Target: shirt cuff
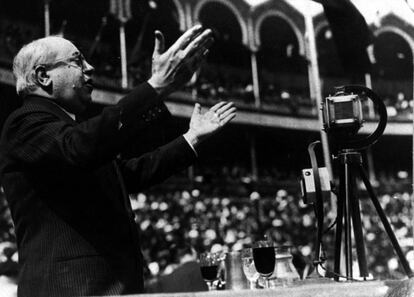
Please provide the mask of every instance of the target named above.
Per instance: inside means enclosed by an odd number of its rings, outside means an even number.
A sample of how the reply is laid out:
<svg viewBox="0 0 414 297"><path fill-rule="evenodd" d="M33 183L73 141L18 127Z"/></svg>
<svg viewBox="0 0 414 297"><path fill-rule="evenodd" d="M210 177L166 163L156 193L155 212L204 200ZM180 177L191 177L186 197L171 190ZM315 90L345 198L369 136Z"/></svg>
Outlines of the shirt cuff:
<svg viewBox="0 0 414 297"><path fill-rule="evenodd" d="M186 141L193 151L198 158L198 154L190 140L189 140L187 135L185 133L183 136Z"/></svg>

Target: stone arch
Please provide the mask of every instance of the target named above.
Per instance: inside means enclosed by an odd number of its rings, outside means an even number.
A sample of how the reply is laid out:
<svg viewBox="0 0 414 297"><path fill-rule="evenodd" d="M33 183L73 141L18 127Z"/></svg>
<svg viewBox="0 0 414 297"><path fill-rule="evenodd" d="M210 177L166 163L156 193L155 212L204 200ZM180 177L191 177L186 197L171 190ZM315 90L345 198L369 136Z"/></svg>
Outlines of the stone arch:
<svg viewBox="0 0 414 297"><path fill-rule="evenodd" d="M386 33L393 33L400 36L401 37L407 42L410 47L414 58L414 40L409 33L408 33L401 29L397 27L388 25L389 26L383 26L377 29L373 32L375 36L376 37L377 37L381 34Z"/></svg>
<svg viewBox="0 0 414 297"><path fill-rule="evenodd" d="M377 37L385 33L392 33L397 35L407 42L407 43L411 50L413 67L412 68L413 74L412 72L412 76L413 82L412 80L413 86L413 97L414 95L414 40L410 34L399 28L395 26L390 25L386 25L376 29L373 33L375 37Z"/></svg>
<svg viewBox="0 0 414 297"><path fill-rule="evenodd" d="M320 78L322 82L321 88L323 96L330 94L336 86L341 85L348 81L349 79L345 72L342 60L338 52L337 44L329 23L326 19L319 20L314 28L317 57ZM325 34L331 31L331 35L328 39Z"/></svg>
<svg viewBox="0 0 414 297"><path fill-rule="evenodd" d="M316 25L314 29L316 39L317 37L318 39L318 35L322 32L321 31L327 27L329 27L329 24L327 20L325 20L321 22Z"/></svg>
<svg viewBox="0 0 414 297"><path fill-rule="evenodd" d="M180 2L179 0L172 0L177 10L179 18L179 28L181 31L185 31L187 29L186 24L186 17L184 8Z"/></svg>
<svg viewBox="0 0 414 297"><path fill-rule="evenodd" d="M200 12L201 10L206 4L215 2L223 5L230 9L230 10L235 16L239 23L241 31L242 37L242 43L247 46L248 46L248 32L247 25L244 20L241 13L234 5L234 4L229 1L223 0L225 1L219 0L203 0L198 2L193 11L194 19L196 22L199 18Z"/></svg>
<svg viewBox="0 0 414 297"><path fill-rule="evenodd" d="M280 18L288 23L288 24L292 29L297 39L299 47L299 53L302 55L306 54L305 53L305 45L303 35L302 35L300 30L296 24L295 24L291 18L284 13L280 11L272 9L262 14L257 18L256 23L254 27L254 43L256 47L260 47L261 43L260 36L260 29L262 24L266 18L273 16Z"/></svg>

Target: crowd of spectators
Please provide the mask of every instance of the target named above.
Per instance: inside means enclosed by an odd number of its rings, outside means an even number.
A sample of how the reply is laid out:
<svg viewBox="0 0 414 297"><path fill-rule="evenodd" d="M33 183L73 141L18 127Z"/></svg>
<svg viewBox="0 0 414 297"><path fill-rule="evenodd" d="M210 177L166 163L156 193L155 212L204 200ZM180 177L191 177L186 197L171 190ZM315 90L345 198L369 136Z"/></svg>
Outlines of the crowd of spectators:
<svg viewBox="0 0 414 297"><path fill-rule="evenodd" d="M188 189L172 191L166 194L160 189L146 193L141 193L131 197L136 214L146 242L144 250L152 275L170 273L170 265L178 265L182 251L191 246L197 252L239 249L266 235L279 245L289 245L293 246L294 264L301 275L306 271L312 270L313 250L316 232L315 221L312 207L304 204L298 192L275 188L275 195L266 195L253 191L244 196L227 195L223 196L207 195L193 184ZM375 278L401 278L404 274L372 204L361 187L361 206L363 217L363 224L370 271ZM379 182L382 186L376 189L382 192L386 190L393 194L383 194L379 196L381 204L389 218L399 241L414 268L412 245L411 203L410 184L407 179L398 179L393 183ZM329 260L333 260L334 230L325 235L324 241ZM329 213L325 221L325 228L335 220L334 214ZM154 246L159 247L155 251Z"/></svg>
<svg viewBox="0 0 414 297"><path fill-rule="evenodd" d="M195 82L186 89L190 92L195 92L197 98L206 102L215 102L221 100L231 100L241 107L250 108L257 107L256 104L255 92L252 79L252 74L250 69L244 69L228 66L222 66L211 64L203 67ZM260 110L293 115L303 114L308 115L315 115L316 111L306 92L306 88L307 80L302 88L296 87L281 87L285 83L276 80L275 75L264 73L259 71L259 86ZM306 109L302 113L301 109Z"/></svg>
<svg viewBox="0 0 414 297"><path fill-rule="evenodd" d="M379 197L380 203L391 224L395 234L409 262L411 269L414 269L413 232L413 223L411 181L407 178L406 172L399 172L397 177L391 178L383 176L379 176L379 185L377 192L383 193ZM367 250L369 268L374 276L383 276L391 278L401 278L405 276L401 267L397 256L392 247L391 243L373 206L370 199L362 199L361 207L362 215L362 222L365 229L365 238Z"/></svg>
<svg viewBox="0 0 414 297"><path fill-rule="evenodd" d="M0 186L0 285L1 291L4 296L16 296L16 285L18 277L18 257L15 234L10 212L4 194L3 190Z"/></svg>
<svg viewBox="0 0 414 297"><path fill-rule="evenodd" d="M408 119L413 120L413 100L411 99L409 100L403 92L399 92L394 95L384 95L383 99L385 104L387 108L387 113L389 118L396 119Z"/></svg>
<svg viewBox="0 0 414 297"><path fill-rule="evenodd" d="M261 84L259 89L260 99L260 110L293 115L307 115L309 116L316 115L316 110L309 98L302 92L293 88L279 88L274 84ZM255 101L254 88L251 81L234 81L230 80L223 84L218 81L211 82L204 77L200 77L196 89L197 98L206 102L215 102L221 100L233 100L239 107L251 108L255 107Z"/></svg>
<svg viewBox="0 0 414 297"><path fill-rule="evenodd" d="M258 192L251 192L248 197L222 196L216 196L206 195L194 186L184 190L179 190L166 193L159 191L138 194L131 197L132 205L137 217L137 221L142 231L143 243L143 253L149 264L151 276L170 271L170 265L177 265L186 250L189 251L190 246L197 252L239 249L266 235L279 244L286 244L294 246L294 253L300 256L300 266L304 265L304 259L301 255L309 256L312 249L314 226L310 207L305 205L294 196L282 189L278 191L275 197L261 197Z"/></svg>
<svg viewBox="0 0 414 297"><path fill-rule="evenodd" d="M253 83L249 70L241 69L235 69L231 67L210 65L204 68L196 81L187 87L187 92L192 92L197 99L207 102L213 103L220 100L232 100L241 107L250 108L256 108L256 106ZM258 90L260 99L260 110L299 116L317 116L317 108L310 98L307 86L307 80L300 76L293 76L291 80L296 80L295 85L287 86L286 81L280 82L274 76L267 73L259 73L259 79L260 85ZM408 98L402 91L395 94L378 94L386 106L389 118L393 120L412 120L413 100ZM364 118L369 118L369 112L366 108ZM288 78L290 74L286 74Z"/></svg>
<svg viewBox="0 0 414 297"><path fill-rule="evenodd" d="M149 191L130 196L132 207L136 215L137 225L141 231L143 253L148 265L147 278L151 279L171 272L186 259L195 259L198 253L206 251L215 251L238 250L265 236L280 245L291 245L295 265L301 276L312 270L312 264L316 232L315 219L312 206L304 204L297 187L284 188L280 185L273 187L273 194L263 194L261 190L253 190L246 188L241 192L229 188L226 195L214 189L214 183L205 184L206 180L201 176L196 176L195 181L183 183L173 179L161 186L154 187ZM384 176L379 176L377 191L382 193L378 198L394 229L397 237L410 263L414 267L414 253L412 249L412 211L409 176L402 174L393 181ZM378 216L366 194L362 190L361 201L362 219L368 258L369 270L375 278L403 278L403 272L386 234L383 230ZM14 234L9 212L4 197L1 192L0 223L0 273L13 279L17 279L17 255ZM329 260L333 260L334 230L325 234L324 243ZM334 214L330 213L325 217L325 228L336 220Z"/></svg>

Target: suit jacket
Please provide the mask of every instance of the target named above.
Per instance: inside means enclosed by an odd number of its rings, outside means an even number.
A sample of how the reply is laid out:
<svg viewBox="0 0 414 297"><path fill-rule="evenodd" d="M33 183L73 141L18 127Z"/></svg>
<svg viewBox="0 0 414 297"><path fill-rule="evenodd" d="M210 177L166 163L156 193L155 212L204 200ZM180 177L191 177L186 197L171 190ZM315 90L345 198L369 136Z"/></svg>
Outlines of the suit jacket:
<svg viewBox="0 0 414 297"><path fill-rule="evenodd" d="M143 260L139 249L140 241L127 193L141 190L166 178L176 171L183 169L195 160L195 153L182 136L152 152L127 160L117 157L120 151L133 139L139 138L141 132L168 112L165 106L157 97L156 92L145 82L135 89L116 105L104 108L101 114L81 123L77 123L55 103L45 98L34 96L25 99L23 106L11 114L4 125L0 143L0 180L4 188L14 221L19 254L20 273L18 289L18 296L67 296L128 294L143 292Z"/></svg>

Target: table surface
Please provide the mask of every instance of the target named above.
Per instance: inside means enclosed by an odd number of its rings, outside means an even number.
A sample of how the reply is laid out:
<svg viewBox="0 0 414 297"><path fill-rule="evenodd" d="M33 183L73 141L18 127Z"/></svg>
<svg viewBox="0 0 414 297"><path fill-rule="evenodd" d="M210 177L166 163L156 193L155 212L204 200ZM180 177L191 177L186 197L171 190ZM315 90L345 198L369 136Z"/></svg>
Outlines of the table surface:
<svg viewBox="0 0 414 297"><path fill-rule="evenodd" d="M389 289L399 283L399 281L367 281L361 282L336 282L326 279L316 279L314 280L310 280L298 281L293 285L289 287L278 287L274 289L238 290L227 290L221 291L199 292L168 293L146 294L132 295L130 296L142 297L147 296L156 297L210 297L214 296L221 297L234 297L232 296L243 297L253 296L262 297L333 297L384 297Z"/></svg>

